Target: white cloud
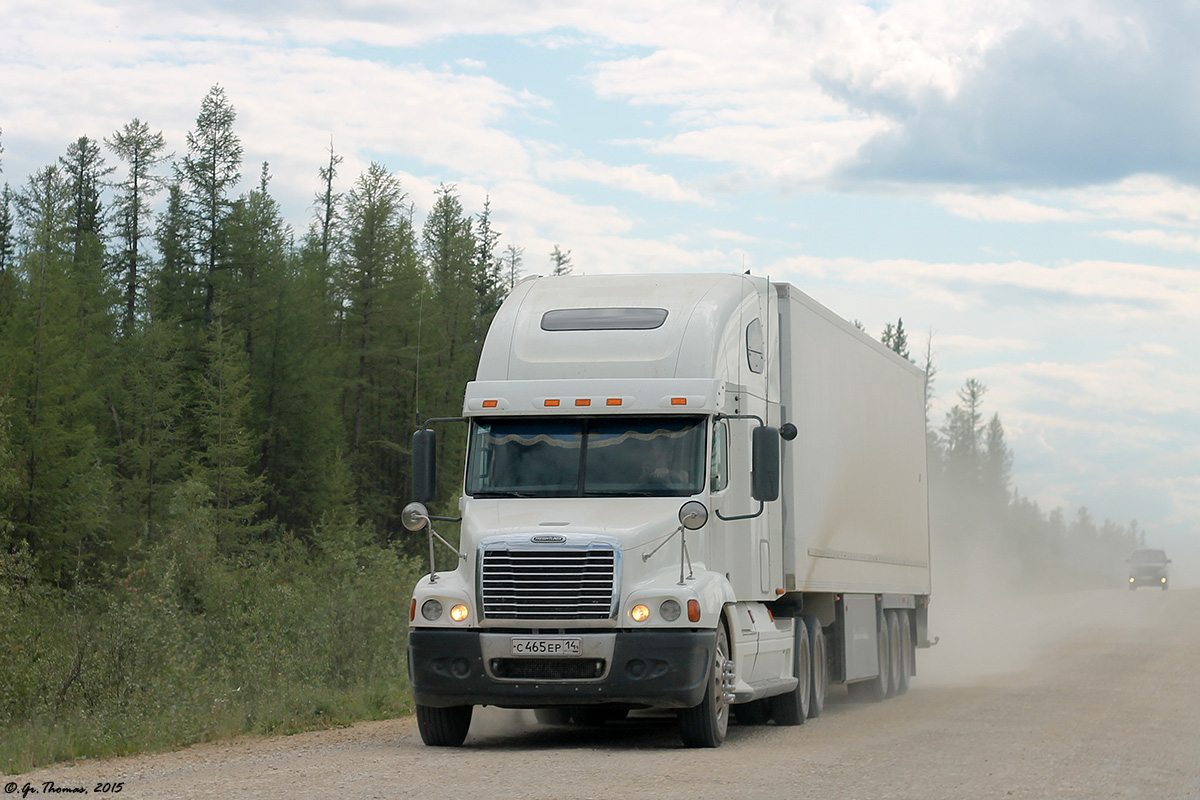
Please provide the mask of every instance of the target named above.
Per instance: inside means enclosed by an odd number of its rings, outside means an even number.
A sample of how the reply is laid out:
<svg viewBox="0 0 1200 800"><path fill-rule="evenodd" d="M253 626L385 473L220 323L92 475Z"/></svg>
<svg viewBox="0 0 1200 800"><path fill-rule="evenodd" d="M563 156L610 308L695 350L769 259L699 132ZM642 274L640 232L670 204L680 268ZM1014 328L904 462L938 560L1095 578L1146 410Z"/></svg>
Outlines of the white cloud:
<svg viewBox="0 0 1200 800"><path fill-rule="evenodd" d="M1172 233L1160 230L1138 230L1134 231L1106 231L1102 235L1106 238L1123 243L1155 248L1177 252L1200 252L1200 236L1182 233Z"/></svg>
<svg viewBox="0 0 1200 800"><path fill-rule="evenodd" d="M1040 350L1044 348L1044 343L1034 340L1000 336L987 337L958 334L934 336L937 351L942 354L948 353L959 357L1005 353L1020 353Z"/></svg>
<svg viewBox="0 0 1200 800"><path fill-rule="evenodd" d="M701 193L695 189L682 187L672 176L658 173L646 165L615 166L588 159L551 160L537 165L536 172L541 179L552 181L583 180L616 189L628 191L667 202L707 203Z"/></svg>
<svg viewBox="0 0 1200 800"><path fill-rule="evenodd" d="M934 202L954 215L974 220L1027 223L1077 221L1089 217L1086 213L1042 205L1010 196L1000 195L977 195L961 193L943 193L934 196Z"/></svg>
<svg viewBox="0 0 1200 800"><path fill-rule="evenodd" d="M1187 319L1200 318L1200 272L1150 265L1100 261L1080 261L1054 266L1018 261L1002 263L933 263L906 259L865 260L849 258L833 259L799 257L780 261L772 274L787 273L868 285L883 283L901 288L928 303L945 304L958 310L994 308L998 305L1021 307L1054 306L1061 312L1077 316L1140 317L1166 314Z"/></svg>

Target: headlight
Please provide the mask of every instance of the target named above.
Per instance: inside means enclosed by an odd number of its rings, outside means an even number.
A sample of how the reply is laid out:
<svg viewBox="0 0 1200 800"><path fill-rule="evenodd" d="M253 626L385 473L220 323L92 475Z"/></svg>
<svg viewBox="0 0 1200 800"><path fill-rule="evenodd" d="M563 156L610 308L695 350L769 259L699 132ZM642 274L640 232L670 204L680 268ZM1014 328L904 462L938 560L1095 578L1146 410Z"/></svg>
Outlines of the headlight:
<svg viewBox="0 0 1200 800"><path fill-rule="evenodd" d="M451 619L456 622L463 622L468 616L468 610L466 606L462 604L457 604L451 608L450 613Z"/></svg>
<svg viewBox="0 0 1200 800"><path fill-rule="evenodd" d="M673 622L679 618L681 614L681 606L675 599L667 599L662 602L659 609L661 617L668 622Z"/></svg>
<svg viewBox="0 0 1200 800"><path fill-rule="evenodd" d="M645 622L649 617L650 613L648 607L642 604L638 604L631 609L630 614L633 620L637 622Z"/></svg>
<svg viewBox="0 0 1200 800"><path fill-rule="evenodd" d="M435 621L439 619L443 612L443 606L437 599L428 599L422 604L421 611L423 617L429 621Z"/></svg>

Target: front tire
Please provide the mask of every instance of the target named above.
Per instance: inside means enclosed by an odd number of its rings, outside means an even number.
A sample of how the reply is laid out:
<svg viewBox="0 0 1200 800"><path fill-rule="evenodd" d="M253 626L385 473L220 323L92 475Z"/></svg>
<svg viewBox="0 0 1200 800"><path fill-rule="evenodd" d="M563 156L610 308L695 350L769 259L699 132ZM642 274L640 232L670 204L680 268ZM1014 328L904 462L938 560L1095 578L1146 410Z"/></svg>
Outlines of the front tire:
<svg viewBox="0 0 1200 800"><path fill-rule="evenodd" d="M701 702L696 706L681 710L679 714L680 733L685 747L718 747L725 739L728 727L730 706L725 694L725 683L726 663L729 659L729 639L723 623L718 623L717 639L705 693Z"/></svg>
<svg viewBox="0 0 1200 800"><path fill-rule="evenodd" d="M473 709L471 705L442 708L417 704L416 713L419 731L423 742L429 746L458 747L463 743L469 730Z"/></svg>

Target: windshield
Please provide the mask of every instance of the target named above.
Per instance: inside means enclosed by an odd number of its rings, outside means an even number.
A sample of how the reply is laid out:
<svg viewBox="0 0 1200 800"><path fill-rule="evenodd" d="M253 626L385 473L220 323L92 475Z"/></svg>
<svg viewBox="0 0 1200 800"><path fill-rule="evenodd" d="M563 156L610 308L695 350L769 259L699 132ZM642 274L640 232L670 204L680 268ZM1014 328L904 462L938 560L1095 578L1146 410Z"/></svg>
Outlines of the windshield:
<svg viewBox="0 0 1200 800"><path fill-rule="evenodd" d="M691 496L703 487L706 440L704 418L689 417L624 417L620 418L534 418L477 420L472 427L468 457L466 494L478 497L648 496Z"/></svg>
<svg viewBox="0 0 1200 800"><path fill-rule="evenodd" d="M1166 559L1165 552L1158 549L1136 550L1132 556L1132 562L1142 564L1154 564L1165 563Z"/></svg>

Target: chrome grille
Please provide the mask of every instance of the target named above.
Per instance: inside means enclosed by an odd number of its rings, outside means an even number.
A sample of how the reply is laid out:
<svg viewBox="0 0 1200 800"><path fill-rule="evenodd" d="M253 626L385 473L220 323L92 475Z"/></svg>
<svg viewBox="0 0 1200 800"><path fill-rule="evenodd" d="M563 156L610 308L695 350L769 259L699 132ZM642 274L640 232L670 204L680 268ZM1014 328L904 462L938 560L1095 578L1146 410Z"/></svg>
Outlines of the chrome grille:
<svg viewBox="0 0 1200 800"><path fill-rule="evenodd" d="M484 617L491 620L550 619L559 620L600 620L610 618L614 612L617 555L614 547L594 544L588 547L553 548L492 546L483 548L480 564L480 582Z"/></svg>

